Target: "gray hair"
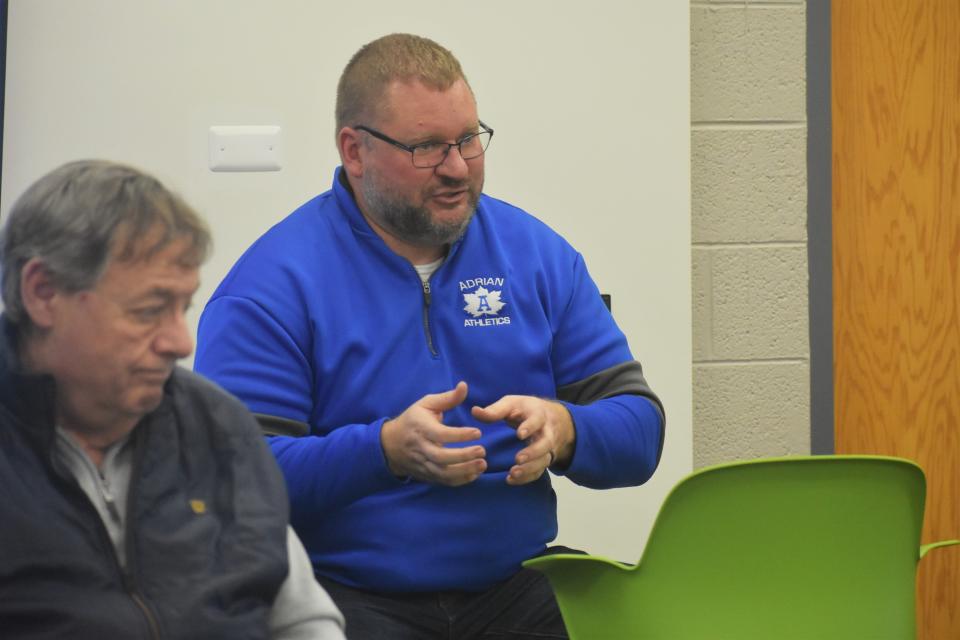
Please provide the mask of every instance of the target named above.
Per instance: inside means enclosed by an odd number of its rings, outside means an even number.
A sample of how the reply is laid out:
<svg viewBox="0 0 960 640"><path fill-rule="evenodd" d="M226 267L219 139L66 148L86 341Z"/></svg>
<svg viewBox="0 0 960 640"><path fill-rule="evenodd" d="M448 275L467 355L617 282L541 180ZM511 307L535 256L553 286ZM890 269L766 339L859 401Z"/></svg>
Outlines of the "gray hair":
<svg viewBox="0 0 960 640"><path fill-rule="evenodd" d="M380 115L385 91L393 81L407 82L417 80L434 89L446 90L459 80L467 81L459 62L449 50L430 39L410 34L394 33L375 40L363 46L349 61L338 82L336 105L336 127L338 132L344 127L368 124Z"/></svg>
<svg viewBox="0 0 960 640"><path fill-rule="evenodd" d="M211 246L211 236L207 225L193 209L156 179L132 167L102 160L83 160L68 163L50 172L31 185L14 204L0 238L0 270L5 313L13 324L31 324L22 302L20 286L21 272L26 263L35 257L42 260L55 285L70 293L95 287L110 260L129 261L147 259L177 240L186 240L188 245L180 259L184 265L198 266L205 261Z"/></svg>

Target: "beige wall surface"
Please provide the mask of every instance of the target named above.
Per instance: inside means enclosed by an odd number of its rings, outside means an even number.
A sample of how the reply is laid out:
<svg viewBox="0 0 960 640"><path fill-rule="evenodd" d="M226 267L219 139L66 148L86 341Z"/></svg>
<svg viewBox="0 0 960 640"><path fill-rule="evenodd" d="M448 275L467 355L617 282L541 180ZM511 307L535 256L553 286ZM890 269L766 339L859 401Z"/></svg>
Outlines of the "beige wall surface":
<svg viewBox="0 0 960 640"><path fill-rule="evenodd" d="M806 176L805 1L691 1L691 99L694 463L696 467L745 458L810 453L810 414Z"/></svg>
<svg viewBox="0 0 960 640"><path fill-rule="evenodd" d="M665 494L691 467L690 134L690 11L686 4L653 0L562 5L546 0L490 0L480 5L423 0L413 3L372 0L361 5L300 0L83 0L10 0L1 212L33 180L63 161L94 155L133 163L159 175L212 220L216 254L204 269L192 321L235 258L261 233L303 201L328 188L337 159L333 143L333 94L337 77L351 54L363 43L391 31L419 32L448 46L460 58L478 98L481 116L497 130L488 154L486 191L529 210L570 239L583 253L600 290L612 294L614 314L668 411L668 436L661 469L644 488L591 492L558 478L561 543L633 561ZM283 169L266 173L213 173L208 169L207 132L210 125L279 125L282 129Z"/></svg>

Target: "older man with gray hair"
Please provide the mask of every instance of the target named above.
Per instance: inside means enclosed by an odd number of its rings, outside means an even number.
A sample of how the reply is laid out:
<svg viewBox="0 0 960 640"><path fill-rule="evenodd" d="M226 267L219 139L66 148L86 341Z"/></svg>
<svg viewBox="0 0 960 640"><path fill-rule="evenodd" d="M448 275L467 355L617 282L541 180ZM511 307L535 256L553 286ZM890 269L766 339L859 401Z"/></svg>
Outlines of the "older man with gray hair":
<svg viewBox="0 0 960 640"><path fill-rule="evenodd" d="M254 418L238 401L208 381L174 365L194 348L184 317L199 283L198 271L210 248L208 227L186 203L153 178L133 168L104 161L80 161L64 165L35 182L14 205L0 240L4 310L0 343L0 631L10 638L318 638L343 639L343 617L314 580L304 548L288 526L287 499L283 479L261 438Z"/></svg>

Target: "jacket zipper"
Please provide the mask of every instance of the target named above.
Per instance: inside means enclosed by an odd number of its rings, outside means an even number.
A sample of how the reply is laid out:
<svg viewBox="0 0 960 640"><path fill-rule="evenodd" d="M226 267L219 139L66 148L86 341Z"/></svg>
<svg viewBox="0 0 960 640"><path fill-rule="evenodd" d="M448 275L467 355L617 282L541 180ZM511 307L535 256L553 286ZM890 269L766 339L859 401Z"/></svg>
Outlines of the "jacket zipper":
<svg viewBox="0 0 960 640"><path fill-rule="evenodd" d="M429 310L431 303L431 288L428 280L422 282L422 286L424 302L423 309L423 323L427 344L431 354L434 357L438 355L433 341L429 323Z"/></svg>

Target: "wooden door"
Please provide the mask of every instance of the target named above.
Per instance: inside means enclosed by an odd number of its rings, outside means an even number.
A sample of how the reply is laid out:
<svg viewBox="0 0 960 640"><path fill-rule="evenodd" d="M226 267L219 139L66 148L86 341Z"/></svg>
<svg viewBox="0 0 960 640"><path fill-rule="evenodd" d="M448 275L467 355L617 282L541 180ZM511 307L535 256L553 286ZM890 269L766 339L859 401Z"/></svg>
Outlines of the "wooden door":
<svg viewBox="0 0 960 640"><path fill-rule="evenodd" d="M837 453L874 453L907 457L920 463L927 475L927 508L923 542L960 537L960 0L832 0L833 280L835 439ZM918 627L920 640L960 639L960 546L932 552L920 565L918 584Z"/></svg>

